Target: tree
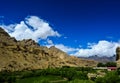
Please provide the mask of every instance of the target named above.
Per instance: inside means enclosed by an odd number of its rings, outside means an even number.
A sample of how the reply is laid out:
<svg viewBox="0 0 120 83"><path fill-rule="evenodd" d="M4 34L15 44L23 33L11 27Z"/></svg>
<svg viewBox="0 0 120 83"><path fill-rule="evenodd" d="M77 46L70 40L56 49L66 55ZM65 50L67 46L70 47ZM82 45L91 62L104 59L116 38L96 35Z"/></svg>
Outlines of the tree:
<svg viewBox="0 0 120 83"><path fill-rule="evenodd" d="M116 63L114 62L107 62L106 65L108 67L116 67Z"/></svg>
<svg viewBox="0 0 120 83"><path fill-rule="evenodd" d="M106 64L102 63L98 63L97 66L98 67L116 67L116 63L114 62L107 62Z"/></svg>
<svg viewBox="0 0 120 83"><path fill-rule="evenodd" d="M94 81L97 83L120 83L120 78L117 72L115 71L110 71L112 72L108 72L105 76L106 77L99 77Z"/></svg>
<svg viewBox="0 0 120 83"><path fill-rule="evenodd" d="M102 63L98 63L97 66L98 67L105 67L106 65Z"/></svg>

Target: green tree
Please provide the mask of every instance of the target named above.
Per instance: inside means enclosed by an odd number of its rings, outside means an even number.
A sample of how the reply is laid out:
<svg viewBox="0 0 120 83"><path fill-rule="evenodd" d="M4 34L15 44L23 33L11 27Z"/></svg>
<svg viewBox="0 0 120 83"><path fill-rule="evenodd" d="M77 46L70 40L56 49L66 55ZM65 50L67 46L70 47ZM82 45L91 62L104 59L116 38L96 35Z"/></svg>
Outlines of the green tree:
<svg viewBox="0 0 120 83"><path fill-rule="evenodd" d="M97 66L98 67L105 67L106 65L102 63L98 63Z"/></svg>
<svg viewBox="0 0 120 83"><path fill-rule="evenodd" d="M108 67L116 67L116 63L114 62L107 62L106 65Z"/></svg>
<svg viewBox="0 0 120 83"><path fill-rule="evenodd" d="M105 76L105 77L102 78L102 77L97 78L95 81L97 83L120 83L120 78L117 72L115 71L110 71L112 72L108 72Z"/></svg>

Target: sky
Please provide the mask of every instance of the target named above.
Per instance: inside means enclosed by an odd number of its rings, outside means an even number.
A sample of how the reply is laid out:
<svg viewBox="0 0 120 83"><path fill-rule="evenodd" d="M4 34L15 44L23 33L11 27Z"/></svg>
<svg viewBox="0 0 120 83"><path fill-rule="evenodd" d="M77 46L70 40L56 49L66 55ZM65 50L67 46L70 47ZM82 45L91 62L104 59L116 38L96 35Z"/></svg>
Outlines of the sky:
<svg viewBox="0 0 120 83"><path fill-rule="evenodd" d="M66 52L71 55L82 57L86 57L95 55L104 56L112 56L115 54L115 50L117 46L120 46L120 1L118 0L0 0L0 26L8 32L10 36L14 37L18 40L28 39L32 39L39 43L40 45L50 47L50 46L54 46Z"/></svg>

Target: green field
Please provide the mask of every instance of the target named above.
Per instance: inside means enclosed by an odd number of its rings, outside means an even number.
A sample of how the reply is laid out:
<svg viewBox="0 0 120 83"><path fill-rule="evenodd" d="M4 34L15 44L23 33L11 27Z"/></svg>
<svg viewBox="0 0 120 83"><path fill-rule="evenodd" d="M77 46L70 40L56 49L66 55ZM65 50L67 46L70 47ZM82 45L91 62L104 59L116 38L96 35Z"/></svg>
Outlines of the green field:
<svg viewBox="0 0 120 83"><path fill-rule="evenodd" d="M90 73L97 73L98 71L99 70L95 70L91 68L77 67L64 67L60 68L54 68L35 70L30 70L18 71L14 72L4 71L0 72L0 83L120 83L120 69L119 69L115 71L102 71L107 74L103 77L98 77L88 78L87 74Z"/></svg>
<svg viewBox="0 0 120 83"><path fill-rule="evenodd" d="M42 76L36 77L32 77L21 79L16 81L16 83L67 83L67 80L59 76L52 76L48 75L50 76Z"/></svg>
<svg viewBox="0 0 120 83"><path fill-rule="evenodd" d="M18 80L14 83L95 83L93 81L89 80L81 80L77 79L70 81L66 80L68 79L62 78L59 76L41 76L39 77L32 77L19 80Z"/></svg>

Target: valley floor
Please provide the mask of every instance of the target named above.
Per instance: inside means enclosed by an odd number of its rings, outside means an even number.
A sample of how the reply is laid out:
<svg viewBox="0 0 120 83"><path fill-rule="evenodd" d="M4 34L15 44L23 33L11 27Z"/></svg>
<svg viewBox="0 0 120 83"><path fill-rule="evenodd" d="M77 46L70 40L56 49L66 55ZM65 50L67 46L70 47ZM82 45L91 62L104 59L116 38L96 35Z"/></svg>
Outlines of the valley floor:
<svg viewBox="0 0 120 83"><path fill-rule="evenodd" d="M4 71L0 72L0 83L120 83L120 71L119 69L114 71L101 70L95 69L88 67L69 67L65 66L67 67L57 68L52 68L37 70L30 70L18 71L14 72ZM101 77L95 77L99 75ZM91 77L88 76L90 75Z"/></svg>

